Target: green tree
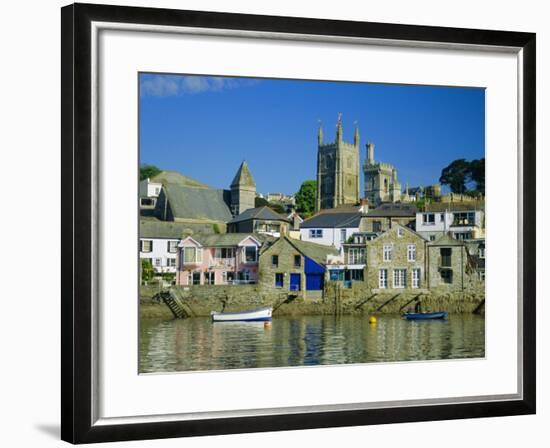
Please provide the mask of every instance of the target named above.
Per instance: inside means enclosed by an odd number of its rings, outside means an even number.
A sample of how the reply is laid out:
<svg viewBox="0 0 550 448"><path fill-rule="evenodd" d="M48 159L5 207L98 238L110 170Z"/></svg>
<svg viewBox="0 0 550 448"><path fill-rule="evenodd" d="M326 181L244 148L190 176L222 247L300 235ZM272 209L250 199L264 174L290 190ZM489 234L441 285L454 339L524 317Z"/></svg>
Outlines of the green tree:
<svg viewBox="0 0 550 448"><path fill-rule="evenodd" d="M149 259L142 259L141 261L142 279L142 283L146 283L152 280L154 276L155 272L151 262Z"/></svg>
<svg viewBox="0 0 550 448"><path fill-rule="evenodd" d="M297 210L299 212L308 214L313 212L315 209L316 194L317 184L315 180L307 180L302 183L300 188L295 197Z"/></svg>
<svg viewBox="0 0 550 448"><path fill-rule="evenodd" d="M145 180L143 179L151 178L161 173L161 170L157 167L153 165L151 165L145 164L147 165L142 165L140 168L140 180Z"/></svg>
<svg viewBox="0 0 550 448"><path fill-rule="evenodd" d="M485 194L485 158L481 159L473 160L470 163L470 180L474 182L476 187L475 189L477 193Z"/></svg>
<svg viewBox="0 0 550 448"><path fill-rule="evenodd" d="M457 159L442 170L439 181L441 184L448 185L453 193L461 194L466 192L466 183L470 178L471 173L470 170L470 162L464 159Z"/></svg>
<svg viewBox="0 0 550 448"><path fill-rule="evenodd" d="M269 206L269 202L265 199L260 197L255 197L255 207Z"/></svg>

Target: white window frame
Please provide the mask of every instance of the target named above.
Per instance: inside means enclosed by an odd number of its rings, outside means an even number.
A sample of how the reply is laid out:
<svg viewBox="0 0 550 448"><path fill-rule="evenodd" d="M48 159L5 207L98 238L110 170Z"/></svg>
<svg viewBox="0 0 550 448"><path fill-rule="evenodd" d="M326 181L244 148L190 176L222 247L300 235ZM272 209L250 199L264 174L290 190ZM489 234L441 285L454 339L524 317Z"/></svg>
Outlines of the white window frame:
<svg viewBox="0 0 550 448"><path fill-rule="evenodd" d="M162 267L162 258L158 257L157 257L155 258L154 259L154 266L158 267Z"/></svg>
<svg viewBox="0 0 550 448"><path fill-rule="evenodd" d="M393 289L405 289L406 287L407 269L399 268L393 270L393 277L392 275L393 282L392 287L393 285Z"/></svg>
<svg viewBox="0 0 550 448"><path fill-rule="evenodd" d="M379 289L387 289L388 285L388 270L386 269L379 269L378 279L378 283Z"/></svg>
<svg viewBox="0 0 550 448"><path fill-rule="evenodd" d="M363 248L350 248L348 252L348 264L364 264L365 262L365 249Z"/></svg>
<svg viewBox="0 0 550 448"><path fill-rule="evenodd" d="M411 288L416 289L420 288L421 286L421 269L419 268L413 268L411 271Z"/></svg>
<svg viewBox="0 0 550 448"><path fill-rule="evenodd" d="M243 263L257 263L258 259L258 247L254 245L250 245L248 246L244 246L243 251ZM246 256L246 252L247 248L253 248L255 253L254 260L252 261L248 261Z"/></svg>
<svg viewBox="0 0 550 448"><path fill-rule="evenodd" d="M344 229L340 229L340 241L341 243L345 243L347 236L347 231L344 227Z"/></svg>
<svg viewBox="0 0 550 448"><path fill-rule="evenodd" d="M388 262L392 261L393 257L393 245L391 244L384 244L383 247L383 260L384 262Z"/></svg>
<svg viewBox="0 0 550 448"><path fill-rule="evenodd" d="M169 240L167 243L167 252L170 253L175 253L177 252L177 248L178 242L177 240Z"/></svg>
<svg viewBox="0 0 550 448"><path fill-rule="evenodd" d="M486 255L486 248L484 246L480 246L478 250L479 258L484 259L485 259Z"/></svg>
<svg viewBox="0 0 550 448"><path fill-rule="evenodd" d="M323 236L323 229L310 229L309 232L309 238L322 238Z"/></svg>
<svg viewBox="0 0 550 448"><path fill-rule="evenodd" d="M435 213L423 213L422 216L422 224L425 225L431 226L436 224L435 221ZM433 221L429 221L428 218L429 217L433 217Z"/></svg>
<svg viewBox="0 0 550 448"><path fill-rule="evenodd" d="M400 227L398 227L397 232L397 236L400 237L400 238L404 236L404 229Z"/></svg>
<svg viewBox="0 0 550 448"><path fill-rule="evenodd" d="M416 260L417 251L416 244L408 244L407 249L407 260L410 262L415 262Z"/></svg>
<svg viewBox="0 0 550 448"><path fill-rule="evenodd" d="M167 261L166 266L169 267L176 267L176 258L168 258L167 256L166 261Z"/></svg>
<svg viewBox="0 0 550 448"><path fill-rule="evenodd" d="M202 250L201 248L193 247L194 246L183 247L182 252L183 252L182 257L183 264L198 264L202 263ZM195 250L195 255L193 259L188 261L186 259L186 252L191 249Z"/></svg>
<svg viewBox="0 0 550 448"><path fill-rule="evenodd" d="M153 240L151 239L142 239L141 242L141 249L140 247L141 252L146 253L151 253L153 250ZM149 250L145 250L144 247L147 242L148 244L149 242L150 246Z"/></svg>

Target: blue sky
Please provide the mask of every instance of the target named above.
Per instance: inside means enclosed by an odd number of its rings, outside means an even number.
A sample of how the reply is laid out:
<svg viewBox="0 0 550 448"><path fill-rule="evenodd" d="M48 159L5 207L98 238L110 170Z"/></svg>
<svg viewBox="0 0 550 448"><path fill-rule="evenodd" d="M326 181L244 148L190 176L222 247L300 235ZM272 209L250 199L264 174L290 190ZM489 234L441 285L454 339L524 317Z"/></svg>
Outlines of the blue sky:
<svg viewBox="0 0 550 448"><path fill-rule="evenodd" d="M375 143L375 159L397 166L400 183L411 186L431 184L438 181L442 169L457 158L474 159L485 157L485 96L484 89L312 81L140 74L140 161L164 169L175 170L215 187L228 188L242 160L247 160L257 184L257 191L295 193L305 179L315 179L318 125L321 120L325 142L334 141L337 116L341 111L345 141L353 141L355 122L359 126L361 145L361 164L365 158L365 143Z"/></svg>

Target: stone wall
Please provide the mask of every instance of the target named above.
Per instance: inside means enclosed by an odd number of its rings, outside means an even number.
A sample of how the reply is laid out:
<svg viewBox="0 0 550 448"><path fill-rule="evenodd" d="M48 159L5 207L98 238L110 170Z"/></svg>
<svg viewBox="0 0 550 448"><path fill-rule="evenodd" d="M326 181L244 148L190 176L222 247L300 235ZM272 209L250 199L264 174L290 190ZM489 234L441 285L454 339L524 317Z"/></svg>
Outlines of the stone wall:
<svg viewBox="0 0 550 448"><path fill-rule="evenodd" d="M297 295L287 291L262 288L260 285L241 285L219 286L209 285L190 287L171 287L171 293L184 303L191 316L209 316L211 311L223 311L227 312L244 311L269 306L274 307L274 316L311 315L336 315L340 314L365 315L388 313L395 314L420 310L424 312L445 311L452 313L472 313L482 311L485 299L485 293L482 287L461 291L396 290L383 292L366 288L363 283L354 283L352 288L346 289L338 282L327 282L324 291L307 291Z"/></svg>

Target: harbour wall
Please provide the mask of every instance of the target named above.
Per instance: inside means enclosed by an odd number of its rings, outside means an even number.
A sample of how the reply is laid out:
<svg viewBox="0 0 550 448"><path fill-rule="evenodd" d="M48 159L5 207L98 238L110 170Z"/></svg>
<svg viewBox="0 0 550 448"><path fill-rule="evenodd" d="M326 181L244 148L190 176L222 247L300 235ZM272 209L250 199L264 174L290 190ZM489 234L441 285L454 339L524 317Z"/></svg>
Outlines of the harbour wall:
<svg viewBox="0 0 550 448"><path fill-rule="evenodd" d="M268 306L274 307L273 316L323 315L355 315L394 314L417 311L427 312L436 311L446 311L450 313L485 313L485 292L483 288L474 288L466 290L440 290L407 289L402 291L396 290L383 290L367 289L356 283L352 288L343 288L340 283L327 282L324 291L299 291L295 293L273 288L268 289L259 285L232 285L228 286L206 285L185 287L175 286L170 289L169 294L180 302L184 307L188 316L209 316L211 311L233 312L242 311ZM156 300L145 297L145 290L141 297L143 305L140 310L142 317L159 317L159 309L153 306ZM166 309L163 314L170 315L169 308L163 305Z"/></svg>

